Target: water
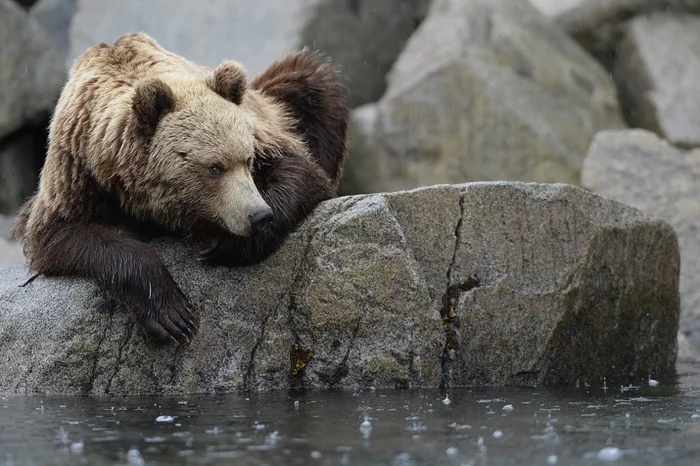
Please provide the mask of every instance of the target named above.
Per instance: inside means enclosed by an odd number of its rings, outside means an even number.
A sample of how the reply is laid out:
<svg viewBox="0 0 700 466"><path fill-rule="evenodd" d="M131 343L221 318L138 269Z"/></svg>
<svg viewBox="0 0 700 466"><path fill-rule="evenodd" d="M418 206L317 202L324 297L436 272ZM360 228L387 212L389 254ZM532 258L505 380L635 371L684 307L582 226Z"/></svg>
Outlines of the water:
<svg viewBox="0 0 700 466"><path fill-rule="evenodd" d="M700 465L700 366L679 366L679 382L673 385L646 383L639 387L573 387L563 390L527 389L454 389L447 394L436 391L387 391L290 393L162 398L4 398L0 400L0 466L43 464L89 465L118 464L362 465L542 465L633 464Z"/></svg>

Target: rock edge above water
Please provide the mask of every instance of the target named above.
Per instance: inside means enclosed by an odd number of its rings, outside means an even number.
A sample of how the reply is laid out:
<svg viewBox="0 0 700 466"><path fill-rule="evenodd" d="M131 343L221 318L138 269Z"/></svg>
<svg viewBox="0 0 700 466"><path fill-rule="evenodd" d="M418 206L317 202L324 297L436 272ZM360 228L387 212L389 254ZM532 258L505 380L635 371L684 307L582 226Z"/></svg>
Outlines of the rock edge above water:
<svg viewBox="0 0 700 466"><path fill-rule="evenodd" d="M200 335L190 346L158 348L147 345L130 313L107 306L95 285L80 279L40 278L20 289L28 274L23 266L0 270L0 394L14 394L174 394L307 388L420 387L479 385L552 385L602 381L623 383L650 377L663 380L673 376L677 349L679 256L676 235L670 226L639 211L572 186L496 182L436 186L403 192L339 198L321 204L278 253L259 266L240 269L208 269L196 265L194 247L169 240L155 242L169 270L200 311Z"/></svg>

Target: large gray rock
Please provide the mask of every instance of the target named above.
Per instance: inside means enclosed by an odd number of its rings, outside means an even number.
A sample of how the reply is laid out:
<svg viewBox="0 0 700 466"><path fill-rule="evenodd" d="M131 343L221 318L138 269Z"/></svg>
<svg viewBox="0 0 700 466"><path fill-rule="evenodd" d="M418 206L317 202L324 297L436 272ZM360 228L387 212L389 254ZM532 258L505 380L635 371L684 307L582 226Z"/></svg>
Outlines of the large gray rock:
<svg viewBox="0 0 700 466"><path fill-rule="evenodd" d="M529 0L531 4L532 4L546 16L551 18L555 18L564 13L579 7L587 2L590 3L590 0Z"/></svg>
<svg viewBox="0 0 700 466"><path fill-rule="evenodd" d="M386 161L386 157L377 157L376 125L378 114L376 104L366 104L356 108L352 111L348 126L349 151L345 161L343 175L340 182L339 191L342 195L349 195L382 192L388 176L387 169L384 165Z"/></svg>
<svg viewBox="0 0 700 466"><path fill-rule="evenodd" d="M355 106L378 100L382 95L386 87L385 77L407 40L416 28L416 18L411 4L405 0L354 0L320 0L312 12L309 20L302 32L301 44L308 45L327 54L341 70L346 85L350 91L351 105ZM417 10L422 6L416 5Z"/></svg>
<svg viewBox="0 0 700 466"><path fill-rule="evenodd" d="M14 265L23 264L25 261L21 245L11 241L11 232L14 222L14 218L0 215L0 267L5 267Z"/></svg>
<svg viewBox="0 0 700 466"><path fill-rule="evenodd" d="M48 114L55 104L66 76L66 72L61 58L38 23L34 20L13 0L0 0L0 84L0 138L19 128L28 121L33 121Z"/></svg>
<svg viewBox="0 0 700 466"><path fill-rule="evenodd" d="M116 3L110 0L77 0L76 12L71 22L69 15L76 0L43 0L31 12L43 21L59 43L63 41L61 25L70 24L70 43L69 62L78 57L88 47L99 42L111 43L124 33L139 30L147 32L167 48L199 63L214 66L222 60L231 58L241 62L252 76L261 71L272 61L287 52L306 46L327 56L341 69L353 106L377 100L386 88L385 76L409 37L425 13L428 0L264 0L253 2L246 0L211 0L202 5L190 0L156 0L147 2L127 0Z"/></svg>
<svg viewBox="0 0 700 466"><path fill-rule="evenodd" d="M169 269L200 311L200 333L189 347L154 348L146 343L130 314L107 307L94 284L72 278L40 278L22 288L28 272L21 266L0 271L0 394L79 394L190 393L247 389L258 390L295 388L420 387L493 384L573 384L577 380L595 382L669 377L674 373L679 305L677 240L671 227L638 211L571 186L512 183L477 183L452 186L445 185L399 193L338 198L321 204L279 252L260 265L242 269L206 269L195 264L196 247L159 240L157 247Z"/></svg>
<svg viewBox="0 0 700 466"><path fill-rule="evenodd" d="M597 193L643 210L669 222L678 234L681 254L681 269L680 286L682 310L680 324L680 329L695 347L700 351L700 189L700 150L685 152L678 150L652 133L642 130L603 132L597 135L589 151L582 175L582 184Z"/></svg>
<svg viewBox="0 0 700 466"><path fill-rule="evenodd" d="M36 188L39 176L39 172L44 158L46 143L46 125L28 125L0 141L0 214L10 215L15 213L28 197L32 195Z"/></svg>
<svg viewBox="0 0 700 466"><path fill-rule="evenodd" d="M246 0L210 0L204 3L187 0L123 0L116 2L109 0L78 0L75 14L70 27L70 52L68 58L70 63L92 45L99 42L112 43L125 32L143 31L151 35L165 47L196 62L210 66L216 66L224 59L234 59L241 62L251 75L260 72L274 59L298 46L300 31L307 20L310 10L319 0L260 0L253 2Z"/></svg>
<svg viewBox="0 0 700 466"><path fill-rule="evenodd" d="M616 54L616 47L624 35L630 18L656 11L670 11L700 13L700 0L529 0L547 16L551 18L605 65L610 66Z"/></svg>
<svg viewBox="0 0 700 466"><path fill-rule="evenodd" d="M17 243L11 241L3 237L0 237L0 267L5 267L23 264L25 261L21 246Z"/></svg>
<svg viewBox="0 0 700 466"><path fill-rule="evenodd" d="M379 164L387 171L381 176L383 192L434 184L489 180L514 180L579 184L581 162L593 136L601 128L623 128L614 87L607 73L568 37L545 19L529 3L504 0L437 0L432 6L429 15L409 41L389 75L387 91L377 105L377 126L374 132L375 150L364 152L364 157L383 158ZM364 163L360 157L350 157L347 164Z"/></svg>
<svg viewBox="0 0 700 466"><path fill-rule="evenodd" d="M671 142L682 147L700 147L700 16L663 14L658 13L649 16L634 18L619 49L620 53L614 68L614 73L621 95L628 121L633 125L654 131Z"/></svg>
<svg viewBox="0 0 700 466"><path fill-rule="evenodd" d="M69 36L70 26L76 8L77 0L40 0L30 9L30 16L40 23L49 37L55 49L64 57L69 54Z"/></svg>

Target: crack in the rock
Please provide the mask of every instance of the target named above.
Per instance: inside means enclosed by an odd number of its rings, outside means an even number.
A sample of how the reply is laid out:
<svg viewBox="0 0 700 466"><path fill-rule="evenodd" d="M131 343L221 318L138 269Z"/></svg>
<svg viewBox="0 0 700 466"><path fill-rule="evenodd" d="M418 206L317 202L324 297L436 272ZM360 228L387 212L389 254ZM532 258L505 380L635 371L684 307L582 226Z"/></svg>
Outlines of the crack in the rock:
<svg viewBox="0 0 700 466"><path fill-rule="evenodd" d="M442 306L439 311L445 334L445 341L441 358L442 377L441 388L446 388L452 385L456 371L457 353L459 346L457 334L460 324L456 309L459 298L462 294L480 286L480 281L476 274L468 277L464 282L453 284L453 274L457 259L458 248L460 247L464 212L464 197L460 195L459 207L460 215L455 228L455 244L452 259L446 273L447 283L445 292L442 298Z"/></svg>
<svg viewBox="0 0 700 466"><path fill-rule="evenodd" d="M105 395L109 395L113 381L119 371L124 348L126 347L127 343L131 340L136 323L132 322L127 331L123 341L119 346L115 363L115 368L112 374L108 380L104 392Z"/></svg>
<svg viewBox="0 0 700 466"><path fill-rule="evenodd" d="M464 211L464 199L462 194L460 194L459 205L459 211L460 213L458 221L457 221L454 234L455 238L455 244L451 261L448 269L446 274L447 276L447 285L448 289L452 282L452 275L454 267L456 264L458 249L461 242L462 227L463 223Z"/></svg>

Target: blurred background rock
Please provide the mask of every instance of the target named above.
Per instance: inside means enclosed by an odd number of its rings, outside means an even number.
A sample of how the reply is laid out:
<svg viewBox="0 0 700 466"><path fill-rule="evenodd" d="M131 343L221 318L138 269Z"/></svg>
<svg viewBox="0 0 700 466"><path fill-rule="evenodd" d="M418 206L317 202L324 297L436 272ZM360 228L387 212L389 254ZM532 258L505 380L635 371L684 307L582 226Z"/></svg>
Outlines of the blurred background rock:
<svg viewBox="0 0 700 466"><path fill-rule="evenodd" d="M45 155L46 133L50 115L72 61L93 43L111 43L125 32L145 31L171 50L210 67L229 57L243 63L252 78L275 58L305 45L324 54L338 66L350 91L353 108L350 151L340 194L366 193L468 181L509 180L581 184L582 168L588 173L583 186L666 219L679 231L682 261L697 251L700 237L697 225L700 208L698 159L700 135L700 0L347 0L120 0L0 0L0 215L0 265L22 261L18 246L8 241L8 226L23 200L33 193ZM684 336L700 348L699 302L691 290L700 289L700 275L685 266L682 278ZM597 133L612 130L615 136L600 137L592 148ZM641 128L657 137L641 136L632 129Z"/></svg>

